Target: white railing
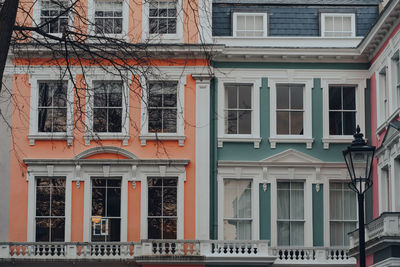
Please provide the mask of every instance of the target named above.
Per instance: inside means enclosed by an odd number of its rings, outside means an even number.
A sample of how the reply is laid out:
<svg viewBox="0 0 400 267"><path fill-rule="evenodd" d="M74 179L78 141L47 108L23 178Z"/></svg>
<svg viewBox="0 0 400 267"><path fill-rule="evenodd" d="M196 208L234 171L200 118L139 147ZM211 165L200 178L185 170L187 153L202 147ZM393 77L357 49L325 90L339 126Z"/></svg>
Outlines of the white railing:
<svg viewBox="0 0 400 267"><path fill-rule="evenodd" d="M268 248L268 241L244 241L238 240L232 241L228 241L209 241L208 248L205 248L209 251L204 251L206 255L217 256L247 256L251 257L258 256L265 256L269 255Z"/></svg>
<svg viewBox="0 0 400 267"><path fill-rule="evenodd" d="M310 248L300 247L279 247L277 248L272 248L272 254L277 257L276 264L300 263L307 264L322 264L331 263L347 265L351 265L356 264L355 258L349 257L347 248L326 248L314 247Z"/></svg>
<svg viewBox="0 0 400 267"><path fill-rule="evenodd" d="M372 240L379 237L380 238L386 236L395 236L400 237L400 212L388 212L386 213L382 213L381 216L372 221L365 226L365 242ZM358 229L349 234L350 236L350 247L353 248L358 246L359 238Z"/></svg>
<svg viewBox="0 0 400 267"><path fill-rule="evenodd" d="M143 240L141 244L137 247L135 255L140 256L200 256L200 241L192 240Z"/></svg>

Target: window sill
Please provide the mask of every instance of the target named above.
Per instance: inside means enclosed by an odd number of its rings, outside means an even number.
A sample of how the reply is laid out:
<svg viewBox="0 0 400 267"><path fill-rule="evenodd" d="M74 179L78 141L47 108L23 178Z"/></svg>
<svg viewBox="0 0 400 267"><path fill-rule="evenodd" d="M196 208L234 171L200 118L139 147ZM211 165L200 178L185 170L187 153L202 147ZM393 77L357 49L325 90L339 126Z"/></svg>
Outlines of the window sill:
<svg viewBox="0 0 400 267"><path fill-rule="evenodd" d="M38 140L51 140L49 141L56 140L66 140L68 146L71 146L74 137L72 135L68 135L65 133L50 133L46 134L32 134L28 135L29 143L31 146L35 145L35 141Z"/></svg>
<svg viewBox="0 0 400 267"><path fill-rule="evenodd" d="M184 142L186 138L186 136L181 136L174 134L175 135L158 133L159 134L154 134L140 135L139 138L142 146L146 146L147 142L147 140L167 141L174 141L174 140L178 141L178 145L180 146L184 146Z"/></svg>
<svg viewBox="0 0 400 267"><path fill-rule="evenodd" d="M182 36L177 33L178 34L149 34L147 40L149 43L153 43L166 42L171 43L182 42L183 40Z"/></svg>
<svg viewBox="0 0 400 267"><path fill-rule="evenodd" d="M273 137L269 138L270 146L273 149L275 149L277 143L305 143L307 149L312 149L312 143L314 142L314 138L300 136L287 136L283 137Z"/></svg>
<svg viewBox="0 0 400 267"><path fill-rule="evenodd" d="M124 146L128 145L129 137L130 139L129 135L120 133L94 133L92 134L86 134L84 135L85 145L88 146L90 145L91 140L99 141L106 140L122 140L122 145Z"/></svg>
<svg viewBox="0 0 400 267"><path fill-rule="evenodd" d="M218 147L221 148L223 147L223 143L226 142L246 143L254 143L254 148L259 148L262 138L260 137L243 137L239 135L236 136L228 137L218 137Z"/></svg>
<svg viewBox="0 0 400 267"><path fill-rule="evenodd" d="M329 147L330 143L334 143L345 144L351 143L354 139L354 137L350 135L345 135L343 136L331 136L322 138L323 146L324 144L324 149L329 149Z"/></svg>

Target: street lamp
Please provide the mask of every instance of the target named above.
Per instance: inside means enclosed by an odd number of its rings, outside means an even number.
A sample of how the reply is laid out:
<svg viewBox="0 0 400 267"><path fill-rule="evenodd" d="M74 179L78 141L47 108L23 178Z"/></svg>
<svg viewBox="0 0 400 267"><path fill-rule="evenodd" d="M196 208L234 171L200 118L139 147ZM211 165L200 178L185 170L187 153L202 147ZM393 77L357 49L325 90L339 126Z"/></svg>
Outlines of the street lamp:
<svg viewBox="0 0 400 267"><path fill-rule="evenodd" d="M343 155L350 175L351 180L349 186L358 196L358 208L359 230L359 243L360 267L365 267L365 240L364 217L364 194L372 185L372 181L371 177L372 173L372 164L375 151L375 146L368 146L366 141L363 139L363 135L360 131L360 127L358 126L354 135L354 139L349 147L343 151Z"/></svg>

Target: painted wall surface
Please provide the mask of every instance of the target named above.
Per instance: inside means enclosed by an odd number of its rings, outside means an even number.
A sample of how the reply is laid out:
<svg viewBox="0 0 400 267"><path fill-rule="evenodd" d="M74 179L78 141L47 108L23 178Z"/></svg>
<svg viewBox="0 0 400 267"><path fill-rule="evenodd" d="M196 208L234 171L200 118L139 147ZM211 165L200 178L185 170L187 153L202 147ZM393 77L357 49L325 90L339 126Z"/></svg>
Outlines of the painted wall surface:
<svg viewBox="0 0 400 267"><path fill-rule="evenodd" d="M320 36L320 12L337 13L356 13L356 36L364 36L375 21L379 14L377 5L367 6L347 6L343 7L321 6L307 6L302 5L294 6L261 5L247 4L246 5L221 3L213 3L213 36L232 36L232 16L233 12L268 12L268 36Z"/></svg>
<svg viewBox="0 0 400 267"><path fill-rule="evenodd" d="M73 130L74 137L73 146L68 146L66 141L56 141L36 140L35 145L31 146L28 141L30 106L30 82L28 74L15 74L13 78L13 89L15 95L12 110L12 140L19 145L10 155L10 208L9 217L10 227L8 240L13 241L26 241L27 231L28 184L26 180L27 166L23 163L23 159L71 159L78 154L88 149L99 146L113 146L120 147L132 153L141 159L187 159L191 162L186 166L186 181L184 185L184 239L195 239L195 161L196 103L195 99L196 91L196 82L190 75L186 75L186 83L184 95L185 107L184 111L185 125L184 133L186 137L184 146L178 146L178 141L154 141L148 140L146 146L141 146L139 138L140 127L135 127L141 123L129 123L129 132L131 137L127 146L122 146L121 140L106 140L99 143L92 141L90 145L86 147L83 137L82 125L77 125ZM82 241L83 229L83 208L85 200L83 194L86 185L82 182L79 189L72 185L72 194L71 233L72 241ZM135 188L129 187L128 194L128 225L128 241L138 241L140 237L140 181ZM140 122L140 98L132 93L130 95L129 115L132 122ZM90 158L116 158L112 155L101 154ZM195 66L199 63L189 62L187 66ZM77 74L77 83L82 82L81 77Z"/></svg>
<svg viewBox="0 0 400 267"><path fill-rule="evenodd" d="M12 80L10 75L4 75L2 83L2 89L0 95L1 102L0 103L1 118L0 119L0 135L1 139L0 148L0 227L0 242L4 242L8 241L9 219L9 191L10 183L9 179L10 175L10 150L14 147L15 143L12 142L11 135L9 124L11 121L11 100Z"/></svg>

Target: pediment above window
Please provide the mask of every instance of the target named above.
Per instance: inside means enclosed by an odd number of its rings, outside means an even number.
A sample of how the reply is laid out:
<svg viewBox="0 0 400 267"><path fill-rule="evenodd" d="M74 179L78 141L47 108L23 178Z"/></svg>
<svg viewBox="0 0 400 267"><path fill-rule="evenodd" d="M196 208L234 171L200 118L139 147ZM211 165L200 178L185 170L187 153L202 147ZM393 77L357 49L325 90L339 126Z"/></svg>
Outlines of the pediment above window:
<svg viewBox="0 0 400 267"><path fill-rule="evenodd" d="M298 151L293 149L289 149L287 150L270 157L263 160L260 162L273 163L322 163L322 161L318 159Z"/></svg>
<svg viewBox="0 0 400 267"><path fill-rule="evenodd" d="M88 149L84 151L79 154L74 158L75 160L86 159L138 159L138 157L132 153L124 149L118 147L110 146L100 146L102 147L97 147Z"/></svg>

